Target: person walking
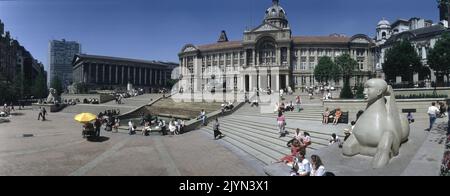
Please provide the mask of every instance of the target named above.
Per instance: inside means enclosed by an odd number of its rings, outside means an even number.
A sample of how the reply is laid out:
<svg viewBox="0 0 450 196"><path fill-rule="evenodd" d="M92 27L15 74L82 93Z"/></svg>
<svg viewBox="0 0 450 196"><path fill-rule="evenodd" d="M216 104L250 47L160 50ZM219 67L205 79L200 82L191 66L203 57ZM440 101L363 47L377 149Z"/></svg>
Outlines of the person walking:
<svg viewBox="0 0 450 196"><path fill-rule="evenodd" d="M118 133L118 131L120 124L120 120L118 117L115 119L115 123L113 129L114 127L115 133Z"/></svg>
<svg viewBox="0 0 450 196"><path fill-rule="evenodd" d="M128 123L129 131L129 135L130 135L134 134L135 130L134 129L134 125L132 121L130 120Z"/></svg>
<svg viewBox="0 0 450 196"><path fill-rule="evenodd" d="M440 112L438 108L436 107L436 103L434 102L433 101L432 106L430 106L427 113L428 113L430 121L430 124L429 129L425 130L427 131L431 131L431 129L432 129L435 122L437 118L437 114L441 113Z"/></svg>
<svg viewBox="0 0 450 196"><path fill-rule="evenodd" d="M42 107L39 107L38 121L42 119L40 118L44 118L42 116Z"/></svg>
<svg viewBox="0 0 450 196"><path fill-rule="evenodd" d="M225 136L220 130L220 124L218 118L216 118L214 124L213 123L214 139L216 140L224 137Z"/></svg>
<svg viewBox="0 0 450 196"><path fill-rule="evenodd" d="M100 134L102 123L101 121L98 117L95 121L94 126L95 124L95 135L96 137L100 137Z"/></svg>
<svg viewBox="0 0 450 196"><path fill-rule="evenodd" d="M323 119L322 124L328 124L330 113L329 108L326 108L326 109L323 114Z"/></svg>
<svg viewBox="0 0 450 196"><path fill-rule="evenodd" d="M207 116L206 118L206 113L204 109L203 108L200 114L199 119L203 120L202 121L202 125L204 126L207 126L206 122Z"/></svg>
<svg viewBox="0 0 450 196"><path fill-rule="evenodd" d="M286 125L286 121L285 117L281 111L279 111L278 114L277 122L280 135L280 138L286 136L287 132L285 129Z"/></svg>
<svg viewBox="0 0 450 196"><path fill-rule="evenodd" d="M47 112L45 108L46 107L42 107L42 117L44 122L46 120L46 116Z"/></svg>

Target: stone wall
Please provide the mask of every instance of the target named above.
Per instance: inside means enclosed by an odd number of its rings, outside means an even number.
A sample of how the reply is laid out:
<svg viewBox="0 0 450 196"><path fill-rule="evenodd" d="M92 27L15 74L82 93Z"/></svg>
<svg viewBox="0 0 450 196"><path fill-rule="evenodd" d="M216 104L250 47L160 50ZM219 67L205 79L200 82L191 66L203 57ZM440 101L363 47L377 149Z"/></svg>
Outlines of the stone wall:
<svg viewBox="0 0 450 196"><path fill-rule="evenodd" d="M83 101L83 99L98 99L100 103L103 103L108 102L114 100L115 97L113 95L107 94L62 94L61 97L63 102L66 98L66 100L75 99L79 99L82 103Z"/></svg>
<svg viewBox="0 0 450 196"><path fill-rule="evenodd" d="M324 109L327 108L333 110L339 107L343 112L349 112L349 120L352 121L356 119L356 115L358 111L366 109L367 103L365 100L325 100L324 103ZM428 108L432 102L443 101L445 102L448 99L413 99L397 100L397 106L400 112L404 109L416 109L418 114L427 114Z"/></svg>
<svg viewBox="0 0 450 196"><path fill-rule="evenodd" d="M394 92L396 96L400 95L405 96L407 96L415 94L433 94L434 90L436 90L433 88L422 88L418 89L395 89ZM445 88L438 87L440 88L436 88L437 95L449 95L450 98L450 88L444 87Z"/></svg>

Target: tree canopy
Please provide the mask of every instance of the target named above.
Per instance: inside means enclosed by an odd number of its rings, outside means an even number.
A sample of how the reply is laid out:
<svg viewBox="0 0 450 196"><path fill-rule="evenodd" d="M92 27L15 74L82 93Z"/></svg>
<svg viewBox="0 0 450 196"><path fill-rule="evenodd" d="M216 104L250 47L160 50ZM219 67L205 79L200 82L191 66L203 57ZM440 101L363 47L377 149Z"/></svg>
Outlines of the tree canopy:
<svg viewBox="0 0 450 196"><path fill-rule="evenodd" d="M450 67L450 34L448 33L444 33L441 37L436 43L433 49L430 50L428 56L428 63L432 69L436 71L437 73L437 83L440 87L444 82L443 77L444 75L448 76L450 72L449 73Z"/></svg>
<svg viewBox="0 0 450 196"><path fill-rule="evenodd" d="M353 75L358 63L348 54L344 54L336 58L336 65L338 65L342 71L342 75L344 80L344 86L341 92L341 93L340 97L344 99L350 99L354 98L354 96L350 86L350 80Z"/></svg>
<svg viewBox="0 0 450 196"><path fill-rule="evenodd" d="M403 81L407 81L413 84L413 77L414 73L427 74L421 62L421 59L414 48L409 41L401 41L395 43L391 49L387 50L385 58L385 62L383 65L383 70L386 76L386 80L391 81L395 81L397 76L401 76Z"/></svg>
<svg viewBox="0 0 450 196"><path fill-rule="evenodd" d="M58 76L55 76L51 82L51 88L55 89L56 90L58 95L61 95L63 92L63 86L61 81Z"/></svg>
<svg viewBox="0 0 450 196"><path fill-rule="evenodd" d="M330 57L326 56L320 58L317 66L315 67L314 72L314 76L317 81L322 82L327 82L332 79L333 80L338 80L341 74L341 69L336 65Z"/></svg>

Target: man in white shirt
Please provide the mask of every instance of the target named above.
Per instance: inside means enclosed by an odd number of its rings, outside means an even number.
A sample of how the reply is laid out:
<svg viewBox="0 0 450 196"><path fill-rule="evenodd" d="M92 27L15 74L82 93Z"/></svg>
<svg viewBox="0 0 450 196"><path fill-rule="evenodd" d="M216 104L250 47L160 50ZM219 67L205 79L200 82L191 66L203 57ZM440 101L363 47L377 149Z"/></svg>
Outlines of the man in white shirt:
<svg viewBox="0 0 450 196"><path fill-rule="evenodd" d="M439 114L439 110L436 106L436 103L434 102L433 101L432 106L430 106L427 113L428 113L430 120L430 126L428 130L427 128L427 131L431 131L431 129L432 129L435 122L437 118L437 114Z"/></svg>
<svg viewBox="0 0 450 196"><path fill-rule="evenodd" d="M303 151L301 151L297 154L296 161L293 166L293 170L297 173L298 176L309 176L311 171L311 169L310 162L306 159L305 158L305 152Z"/></svg>

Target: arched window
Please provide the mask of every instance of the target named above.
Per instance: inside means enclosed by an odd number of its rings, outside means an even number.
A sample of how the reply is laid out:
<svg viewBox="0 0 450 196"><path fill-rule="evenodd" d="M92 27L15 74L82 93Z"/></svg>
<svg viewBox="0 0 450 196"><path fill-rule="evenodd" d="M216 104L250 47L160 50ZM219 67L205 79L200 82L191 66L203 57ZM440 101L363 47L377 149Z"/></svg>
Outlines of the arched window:
<svg viewBox="0 0 450 196"><path fill-rule="evenodd" d="M275 42L271 39L270 38L267 38L260 40L260 43L258 45L259 63L262 65L272 65L276 63L276 46Z"/></svg>
<svg viewBox="0 0 450 196"><path fill-rule="evenodd" d="M386 32L382 32L382 38L385 39L387 35L386 36Z"/></svg>
<svg viewBox="0 0 450 196"><path fill-rule="evenodd" d="M274 9L272 9L271 14L272 16L276 16L276 10Z"/></svg>

